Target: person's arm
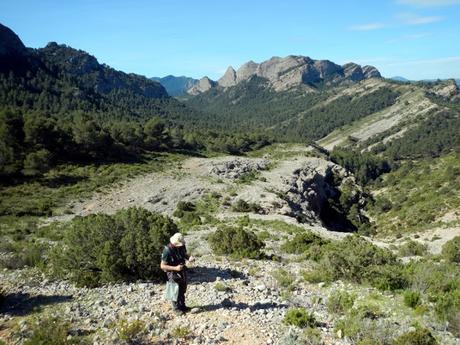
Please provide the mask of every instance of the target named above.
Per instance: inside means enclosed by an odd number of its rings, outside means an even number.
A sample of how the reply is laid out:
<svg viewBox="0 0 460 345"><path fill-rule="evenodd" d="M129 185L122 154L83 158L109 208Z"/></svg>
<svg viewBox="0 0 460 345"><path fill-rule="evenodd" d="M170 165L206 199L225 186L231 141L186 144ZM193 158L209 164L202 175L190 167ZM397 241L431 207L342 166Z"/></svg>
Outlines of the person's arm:
<svg viewBox="0 0 460 345"><path fill-rule="evenodd" d="M184 265L180 265L174 266L168 265L166 262L162 261L161 260L160 267L161 269L165 271L174 271L179 272L183 270Z"/></svg>

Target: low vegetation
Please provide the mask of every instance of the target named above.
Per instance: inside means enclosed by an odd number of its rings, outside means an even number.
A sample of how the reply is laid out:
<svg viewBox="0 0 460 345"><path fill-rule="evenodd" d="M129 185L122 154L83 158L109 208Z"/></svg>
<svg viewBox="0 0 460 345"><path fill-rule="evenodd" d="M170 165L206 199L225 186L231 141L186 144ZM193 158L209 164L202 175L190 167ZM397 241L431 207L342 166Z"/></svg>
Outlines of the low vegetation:
<svg viewBox="0 0 460 345"><path fill-rule="evenodd" d="M301 328L316 327L316 320L314 315L312 312L308 312L305 308L292 308L287 311L284 318L284 323L288 325L292 325Z"/></svg>
<svg viewBox="0 0 460 345"><path fill-rule="evenodd" d="M71 328L70 323L54 317L47 317L40 319L34 319L28 323L31 323L27 333L24 345L40 345L44 344L51 345L84 345L92 343L88 340L81 337L71 335Z"/></svg>
<svg viewBox="0 0 460 345"><path fill-rule="evenodd" d="M96 286L102 283L136 279L156 279L162 276L159 253L161 253L164 246L172 235L177 232L177 228L173 221L167 217L138 208L131 208L117 212L114 216L100 214L83 217L77 217L69 223L64 235L63 243L53 251L52 260L52 268L56 274L69 278L81 286Z"/></svg>
<svg viewBox="0 0 460 345"><path fill-rule="evenodd" d="M460 236L456 236L454 239L447 241L444 245L442 249L442 255L447 261L455 263L460 263Z"/></svg>
<svg viewBox="0 0 460 345"><path fill-rule="evenodd" d="M459 217L460 201L458 195L460 188L460 157L454 153L433 160L409 161L404 164L398 169L388 174L375 186L376 192L375 203L369 203L368 208L370 215L374 219L379 235L400 233L417 231L454 222ZM442 219L445 214L451 214L452 221L448 218Z"/></svg>
<svg viewBox="0 0 460 345"><path fill-rule="evenodd" d="M261 250L264 246L264 243L258 239L256 234L252 231L246 230L241 227L233 227L225 226L216 231L209 236L208 240L214 253L221 255L229 255L235 258L262 258L263 254Z"/></svg>

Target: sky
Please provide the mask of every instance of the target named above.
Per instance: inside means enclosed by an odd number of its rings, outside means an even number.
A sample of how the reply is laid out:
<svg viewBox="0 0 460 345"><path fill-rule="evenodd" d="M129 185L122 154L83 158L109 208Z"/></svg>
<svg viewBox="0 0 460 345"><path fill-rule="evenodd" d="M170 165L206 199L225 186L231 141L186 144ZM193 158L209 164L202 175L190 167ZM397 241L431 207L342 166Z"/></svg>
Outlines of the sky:
<svg viewBox="0 0 460 345"><path fill-rule="evenodd" d="M207 76L214 79L220 78L230 64L235 68L250 60L261 62L273 56L302 55L317 59L327 59L339 64L351 62L376 66L385 77L402 76L411 80L460 77L460 0L329 0L325 1L289 0L135 0L128 1L105 0L0 0L0 22L15 31L27 47L40 48L53 41L87 51L100 61L122 71L149 76L183 75L196 78Z"/></svg>

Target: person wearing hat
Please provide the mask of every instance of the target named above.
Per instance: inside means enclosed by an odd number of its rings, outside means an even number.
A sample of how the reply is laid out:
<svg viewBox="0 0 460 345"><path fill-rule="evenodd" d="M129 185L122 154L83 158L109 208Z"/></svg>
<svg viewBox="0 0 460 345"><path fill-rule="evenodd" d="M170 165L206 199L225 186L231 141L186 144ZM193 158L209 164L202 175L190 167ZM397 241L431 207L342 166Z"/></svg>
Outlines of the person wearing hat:
<svg viewBox="0 0 460 345"><path fill-rule="evenodd" d="M186 249L184 237L181 233L175 233L170 239L170 243L166 246L165 246L162 254L160 268L166 272L168 280L178 283L179 289L177 300L172 302L174 311L181 314L185 313L188 309L185 304L185 294L187 287L186 261L193 261L193 257L188 254Z"/></svg>

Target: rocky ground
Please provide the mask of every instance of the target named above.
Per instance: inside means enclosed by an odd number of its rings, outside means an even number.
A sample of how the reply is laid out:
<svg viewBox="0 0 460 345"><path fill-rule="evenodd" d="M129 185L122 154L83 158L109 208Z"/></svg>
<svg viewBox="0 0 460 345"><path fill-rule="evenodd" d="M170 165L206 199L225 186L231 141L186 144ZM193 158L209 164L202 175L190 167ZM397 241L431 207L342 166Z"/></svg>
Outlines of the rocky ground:
<svg viewBox="0 0 460 345"><path fill-rule="evenodd" d="M93 289L79 288L65 281L50 281L38 271L30 269L0 272L0 279L8 294L7 308L0 311L0 338L20 345L30 328L29 319L34 316L56 315L71 322L75 334L92 334L94 344L120 344L120 326L123 321L132 322L139 319L143 326L142 337L155 344L292 344L292 338L303 330L283 324L284 314L290 307L303 306L314 313L322 344L354 344L352 340L343 338L333 327L339 317L327 311L326 304L331 293L338 290L355 291L361 299L377 295L385 302L381 306L386 317L384 321L401 332L409 330L415 315L398 309L401 301L395 303L393 295L381 293L369 288L336 282L329 285L307 283L302 278L301 272L306 269L308 264L293 257L283 256L280 261L262 260L233 261L212 254L204 238L209 232L214 231L214 227L202 226L189 232L186 238L189 248L198 258L189 271L190 283L187 294L187 301L192 310L184 316L175 315L163 296L165 285L161 282L139 282L128 284L115 284ZM65 221L76 215L85 215L93 213L113 213L122 208L137 206L171 215L179 201L197 201L213 192L228 198L230 204L240 199L261 204L261 212L248 214L250 218L268 221L277 220L313 231L328 238L339 239L348 234L330 231L322 227L312 208L304 205L314 203L324 190L321 178L327 169L339 169L320 158L312 156L310 150L303 147L292 147L276 154L267 154L262 158L221 157L212 159L194 158L187 159L176 169L166 172L149 174L126 181L123 185L95 194L91 199L72 203L73 214L49 219ZM273 233L266 241L266 254L277 253L277 248L286 234ZM213 216L228 221L243 215L232 211L231 207L220 206ZM444 344L460 344L460 340L446 333L442 325L435 325L436 337L444 339ZM285 269L292 281L287 286L275 276L278 269ZM310 217L310 221L300 225L293 216L299 209ZM241 179L247 175L252 176L248 182ZM436 241L433 252L440 248ZM382 246L389 246L384 242L375 242ZM346 178L346 172L338 171Z"/></svg>

